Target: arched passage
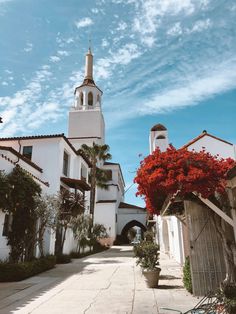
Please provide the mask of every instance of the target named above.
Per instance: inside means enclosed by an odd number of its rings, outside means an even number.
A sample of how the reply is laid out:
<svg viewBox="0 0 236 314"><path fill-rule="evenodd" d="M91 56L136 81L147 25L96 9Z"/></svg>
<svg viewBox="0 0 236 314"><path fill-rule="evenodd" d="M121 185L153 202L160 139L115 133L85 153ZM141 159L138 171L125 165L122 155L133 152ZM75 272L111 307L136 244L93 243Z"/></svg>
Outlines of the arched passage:
<svg viewBox="0 0 236 314"><path fill-rule="evenodd" d="M128 231L132 228L136 226L136 227L140 227L141 229L142 235L147 229L143 224L136 220L133 220L131 221L126 224L122 230L120 237L120 241L123 243L128 244L129 242L129 240L127 236L128 235Z"/></svg>

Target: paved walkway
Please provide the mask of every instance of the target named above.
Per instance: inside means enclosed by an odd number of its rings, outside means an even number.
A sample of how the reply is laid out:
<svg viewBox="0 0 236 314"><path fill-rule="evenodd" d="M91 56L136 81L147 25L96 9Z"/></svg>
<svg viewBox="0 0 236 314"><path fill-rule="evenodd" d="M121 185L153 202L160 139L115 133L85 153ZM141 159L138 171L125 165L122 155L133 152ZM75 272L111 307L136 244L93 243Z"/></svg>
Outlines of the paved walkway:
<svg viewBox="0 0 236 314"><path fill-rule="evenodd" d="M197 298L194 298L183 289L180 268L177 263L165 256L161 256L161 279L159 283L159 288L155 289L147 288L139 267L135 266L135 261L132 257L132 247L128 246L114 246L110 250L81 259L73 260L73 263L63 265L59 265L54 269L43 273L39 275L17 283L0 283L0 314L16 313L51 314L60 314L64 313L73 314L97 314L130 313L134 314L157 313L162 314L175 312L159 309L165 307L179 309L184 311L190 308L198 302Z"/></svg>

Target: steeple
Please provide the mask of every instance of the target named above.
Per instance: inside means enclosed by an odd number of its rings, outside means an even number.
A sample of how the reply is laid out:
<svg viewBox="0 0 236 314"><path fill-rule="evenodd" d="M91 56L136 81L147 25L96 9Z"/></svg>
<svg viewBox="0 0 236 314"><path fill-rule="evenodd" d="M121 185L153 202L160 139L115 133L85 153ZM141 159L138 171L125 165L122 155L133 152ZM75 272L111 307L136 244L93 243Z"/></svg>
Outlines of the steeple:
<svg viewBox="0 0 236 314"><path fill-rule="evenodd" d="M106 141L104 140L105 132L105 127L103 115L101 106L102 100L102 92L96 85L93 79L93 56L90 48L89 47L85 60L85 73L83 83L75 88L74 99L74 103L69 113L69 127L68 134L69 138L75 139L73 144L77 143L76 148L78 143L82 143L78 138L86 138L90 139L91 143L95 142L96 143L102 144Z"/></svg>
<svg viewBox="0 0 236 314"><path fill-rule="evenodd" d="M85 76L84 81L87 80L89 80L93 82L94 84L93 77L93 56L91 52L91 49L90 46L86 55L85 70Z"/></svg>

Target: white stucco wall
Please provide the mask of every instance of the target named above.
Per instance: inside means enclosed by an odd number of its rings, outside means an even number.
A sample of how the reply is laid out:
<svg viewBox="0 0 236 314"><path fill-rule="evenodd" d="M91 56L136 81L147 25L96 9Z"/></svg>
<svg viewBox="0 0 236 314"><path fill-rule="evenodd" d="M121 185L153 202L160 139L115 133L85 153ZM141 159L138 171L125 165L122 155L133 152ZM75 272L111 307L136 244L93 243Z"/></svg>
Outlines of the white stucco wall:
<svg viewBox="0 0 236 314"><path fill-rule="evenodd" d="M68 136L69 138L84 137L84 143L86 143L86 137L97 137L101 138L101 142L104 143L105 140L104 137L105 136L104 131L105 127L104 120L102 113L99 109L92 109L90 110L78 110L70 111L69 114L69 121Z"/></svg>
<svg viewBox="0 0 236 314"><path fill-rule="evenodd" d="M190 150L194 149L199 152L200 151L204 148L205 148L205 150L213 155L215 155L219 154L220 157L225 158L232 157L230 158L236 159L236 154L235 145L231 145L211 137L206 135L195 142L189 146L188 145L188 150Z"/></svg>
<svg viewBox="0 0 236 314"><path fill-rule="evenodd" d="M145 211L137 209L122 208L118 208L117 230L117 234L119 234L120 235L123 229L127 224L128 223L134 220L139 222L143 225L146 226L146 219L147 215Z"/></svg>
<svg viewBox="0 0 236 314"><path fill-rule="evenodd" d="M117 204L115 203L98 203L97 202L96 207L94 214L94 222L99 224L103 224L106 228L107 232L112 239L115 239L116 235L116 210Z"/></svg>

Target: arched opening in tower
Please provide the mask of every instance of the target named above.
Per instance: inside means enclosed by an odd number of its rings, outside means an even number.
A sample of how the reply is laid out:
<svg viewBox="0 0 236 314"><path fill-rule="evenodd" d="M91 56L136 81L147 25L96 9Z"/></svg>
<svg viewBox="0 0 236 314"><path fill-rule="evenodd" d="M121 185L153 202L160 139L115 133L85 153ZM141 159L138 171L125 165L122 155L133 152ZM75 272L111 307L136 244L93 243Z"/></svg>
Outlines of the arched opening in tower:
<svg viewBox="0 0 236 314"><path fill-rule="evenodd" d="M89 92L88 97L88 104L89 106L93 106L93 96L92 92Z"/></svg>

